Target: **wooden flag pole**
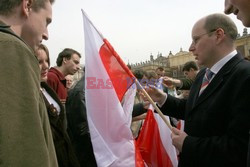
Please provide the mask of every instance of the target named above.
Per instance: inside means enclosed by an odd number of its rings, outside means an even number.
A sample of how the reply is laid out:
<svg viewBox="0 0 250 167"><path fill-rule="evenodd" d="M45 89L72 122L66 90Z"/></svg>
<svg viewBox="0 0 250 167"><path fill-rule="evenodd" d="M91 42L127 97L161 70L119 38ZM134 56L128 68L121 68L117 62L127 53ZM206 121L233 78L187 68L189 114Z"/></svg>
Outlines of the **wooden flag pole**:
<svg viewBox="0 0 250 167"><path fill-rule="evenodd" d="M166 124L169 128L171 131L172 127L171 124L169 122L161 111L149 95L146 91L141 85L139 81L136 79L135 78L135 82L141 90L148 100L149 100L150 104L152 104L154 108Z"/></svg>

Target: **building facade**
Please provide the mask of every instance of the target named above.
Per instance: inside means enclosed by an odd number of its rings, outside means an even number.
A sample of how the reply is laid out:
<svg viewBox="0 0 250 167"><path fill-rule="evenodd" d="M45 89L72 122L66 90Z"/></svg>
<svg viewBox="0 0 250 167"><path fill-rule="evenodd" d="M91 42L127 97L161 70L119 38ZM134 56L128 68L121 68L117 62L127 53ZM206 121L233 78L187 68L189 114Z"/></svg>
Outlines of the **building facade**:
<svg viewBox="0 0 250 167"><path fill-rule="evenodd" d="M184 64L188 61L194 60L194 57L192 53L190 52L184 51L183 52L182 47L179 52L175 54L172 54L171 50L170 53L168 55L164 56L163 57L161 53L158 53L158 54L154 60L154 57L151 53L150 58L150 60L148 61L143 62L139 63L131 64L132 70L140 69L149 72L155 71L158 67L163 67L165 71L165 75L172 77L178 78L182 78L184 77L183 75L182 68Z"/></svg>
<svg viewBox="0 0 250 167"><path fill-rule="evenodd" d="M173 55L171 51L168 55L164 56L163 57L161 53L158 53L155 59L153 55L151 53L150 58L150 60L143 62L139 63L131 64L132 70L141 69L149 72L154 71L158 67L162 67L165 69L166 75L171 77L178 78L184 78L184 76L182 70L184 64L189 61L195 61L195 58L192 53L187 51L183 51L181 47L179 52ZM239 34L235 43L237 51L241 53L242 55L250 60L250 34L248 34L247 29L248 28L244 28L243 33L242 35Z"/></svg>
<svg viewBox="0 0 250 167"><path fill-rule="evenodd" d="M247 29L248 28L244 28L242 36L238 35L237 39L235 43L237 51L241 53L242 55L250 60L250 34L248 34Z"/></svg>

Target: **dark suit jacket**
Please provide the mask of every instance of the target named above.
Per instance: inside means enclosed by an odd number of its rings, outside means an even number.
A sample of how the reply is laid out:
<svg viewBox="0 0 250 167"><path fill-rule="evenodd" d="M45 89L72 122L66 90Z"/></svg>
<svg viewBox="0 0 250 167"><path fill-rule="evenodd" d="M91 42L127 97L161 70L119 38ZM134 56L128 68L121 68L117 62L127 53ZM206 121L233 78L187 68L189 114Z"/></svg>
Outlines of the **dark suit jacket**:
<svg viewBox="0 0 250 167"><path fill-rule="evenodd" d="M228 167L232 166L245 167L247 160L247 152L249 135L250 121L250 63L242 59L242 57L238 54L224 65L201 95L198 98L199 91L205 71L206 70L201 70L198 74L196 79L191 89L189 98L186 100L182 100L169 96L162 107L162 111L166 114L175 117L185 119L185 126L184 130L189 136L186 137L183 144L182 152L180 156L179 166L192 167Z"/></svg>
<svg viewBox="0 0 250 167"><path fill-rule="evenodd" d="M71 140L76 151L76 154L81 166L82 167L95 167L97 166L94 154L92 145L88 126L86 109L85 100L85 82L84 75L78 83L77 83L75 87L68 92L68 95L66 103L66 107L68 126L68 130Z"/></svg>
<svg viewBox="0 0 250 167"><path fill-rule="evenodd" d="M247 167L250 167L250 139L249 141L248 150L247 163ZM249 133L250 135L250 132Z"/></svg>

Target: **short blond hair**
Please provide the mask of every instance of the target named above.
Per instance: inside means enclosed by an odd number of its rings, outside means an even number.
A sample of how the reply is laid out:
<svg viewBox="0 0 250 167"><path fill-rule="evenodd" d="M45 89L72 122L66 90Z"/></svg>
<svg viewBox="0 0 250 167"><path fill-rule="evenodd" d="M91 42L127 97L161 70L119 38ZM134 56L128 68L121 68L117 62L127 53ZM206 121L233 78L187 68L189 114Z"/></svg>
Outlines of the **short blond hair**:
<svg viewBox="0 0 250 167"><path fill-rule="evenodd" d="M22 0L0 0L0 15L2 15L6 16L11 15L14 9L19 6L22 2ZM32 4L31 8L35 11L37 11L42 8L45 8L45 2L49 2L48 1L52 4L53 4L55 0L33 0L32 3Z"/></svg>

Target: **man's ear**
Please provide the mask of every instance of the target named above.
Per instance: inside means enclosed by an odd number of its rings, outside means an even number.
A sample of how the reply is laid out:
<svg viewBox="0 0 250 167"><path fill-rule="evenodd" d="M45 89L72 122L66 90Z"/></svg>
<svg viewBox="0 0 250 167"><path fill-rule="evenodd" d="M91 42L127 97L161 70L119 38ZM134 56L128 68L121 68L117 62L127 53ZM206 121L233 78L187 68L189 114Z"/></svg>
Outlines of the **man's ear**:
<svg viewBox="0 0 250 167"><path fill-rule="evenodd" d="M65 57L63 57L63 63L66 63L68 59Z"/></svg>
<svg viewBox="0 0 250 167"><path fill-rule="evenodd" d="M225 37L225 33L223 29L222 28L218 28L215 32L217 41L217 43L220 43Z"/></svg>
<svg viewBox="0 0 250 167"><path fill-rule="evenodd" d="M194 71L193 67L192 69L191 67L189 71L190 72Z"/></svg>
<svg viewBox="0 0 250 167"><path fill-rule="evenodd" d="M32 8L33 0L22 0L22 9L25 16L28 16Z"/></svg>

